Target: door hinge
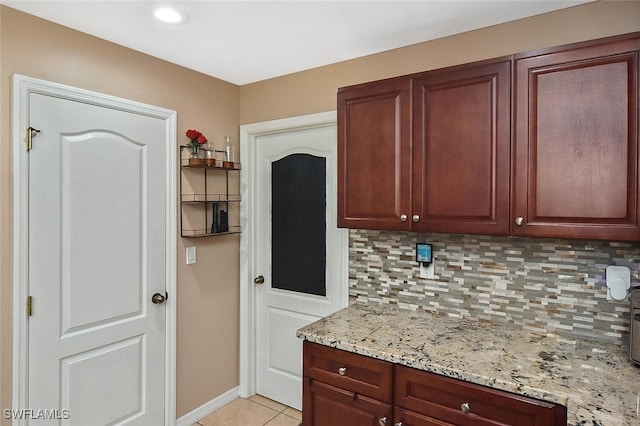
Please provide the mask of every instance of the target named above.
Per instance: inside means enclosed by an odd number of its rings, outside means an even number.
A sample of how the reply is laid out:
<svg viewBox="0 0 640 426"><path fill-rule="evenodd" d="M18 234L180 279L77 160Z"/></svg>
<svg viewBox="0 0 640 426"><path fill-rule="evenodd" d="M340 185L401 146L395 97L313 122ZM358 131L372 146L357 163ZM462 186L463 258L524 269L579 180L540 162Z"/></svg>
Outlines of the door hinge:
<svg viewBox="0 0 640 426"><path fill-rule="evenodd" d="M27 131L26 140L26 149L28 153L32 148L33 137L34 137L41 131L32 127L28 127Z"/></svg>
<svg viewBox="0 0 640 426"><path fill-rule="evenodd" d="M27 312L27 316L32 316L32 296L28 296L27 299L27 306L26 304Z"/></svg>

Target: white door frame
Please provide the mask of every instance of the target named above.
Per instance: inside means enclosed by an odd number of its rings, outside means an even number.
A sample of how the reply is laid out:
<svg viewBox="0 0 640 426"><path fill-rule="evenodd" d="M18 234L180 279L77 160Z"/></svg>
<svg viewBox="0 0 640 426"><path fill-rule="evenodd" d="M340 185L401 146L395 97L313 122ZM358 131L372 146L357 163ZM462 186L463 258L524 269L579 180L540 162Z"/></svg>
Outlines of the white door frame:
<svg viewBox="0 0 640 426"><path fill-rule="evenodd" d="M61 98L148 116L164 120L166 124L166 179L167 197L165 206L166 220L166 267L167 291L170 296L166 303L165 380L165 426L173 426L176 421L176 330L177 210L176 187L177 115L175 111L47 81L14 74L12 107L13 191L13 337L12 364L12 405L14 409L28 408L28 321L26 309L26 302L28 295L28 218L29 164L27 152L25 148L26 130L29 126L29 95L34 93ZM14 425L25 425L25 419L12 421Z"/></svg>
<svg viewBox="0 0 640 426"><path fill-rule="evenodd" d="M240 208L241 223L243 231L241 235L240 250L240 375L239 391L241 397L248 397L254 394L256 389L256 320L255 316L256 298L253 278L256 273L257 239L257 219L254 214L257 204L256 160L257 138L264 135L333 125L337 124L337 115L336 111L325 112L244 125L240 126L240 150L243 166L241 172L241 186L242 202ZM342 245L343 271L344 283L339 296L346 307L348 299L348 237L346 232Z"/></svg>

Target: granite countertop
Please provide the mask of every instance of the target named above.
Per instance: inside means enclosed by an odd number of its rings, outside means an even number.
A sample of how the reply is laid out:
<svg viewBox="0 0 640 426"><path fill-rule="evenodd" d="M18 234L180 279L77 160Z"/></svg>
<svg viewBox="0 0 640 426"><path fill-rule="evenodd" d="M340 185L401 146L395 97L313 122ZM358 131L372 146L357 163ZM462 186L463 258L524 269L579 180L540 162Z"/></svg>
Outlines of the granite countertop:
<svg viewBox="0 0 640 426"><path fill-rule="evenodd" d="M426 312L403 309L393 305L362 304L357 303L298 330L297 336L302 339L328 346L510 392L565 405L568 412L568 425L640 425L640 369L629 360L626 347L584 340L573 340L539 334L513 326L440 316Z"/></svg>

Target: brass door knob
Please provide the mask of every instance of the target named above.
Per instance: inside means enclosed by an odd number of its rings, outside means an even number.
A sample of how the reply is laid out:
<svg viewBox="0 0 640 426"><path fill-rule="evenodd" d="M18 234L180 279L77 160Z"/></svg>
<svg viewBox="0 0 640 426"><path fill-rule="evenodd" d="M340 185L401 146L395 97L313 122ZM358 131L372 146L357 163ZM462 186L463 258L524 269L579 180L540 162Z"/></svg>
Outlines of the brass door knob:
<svg viewBox="0 0 640 426"><path fill-rule="evenodd" d="M254 283L257 284L263 284L265 280L264 281L264 276L260 275L254 278Z"/></svg>

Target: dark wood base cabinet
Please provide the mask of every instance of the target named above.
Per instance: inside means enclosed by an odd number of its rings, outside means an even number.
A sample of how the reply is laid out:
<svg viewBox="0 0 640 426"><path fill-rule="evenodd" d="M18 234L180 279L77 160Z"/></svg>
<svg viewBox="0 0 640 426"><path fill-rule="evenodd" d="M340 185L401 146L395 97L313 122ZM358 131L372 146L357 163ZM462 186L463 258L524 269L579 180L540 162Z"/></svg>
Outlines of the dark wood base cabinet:
<svg viewBox="0 0 640 426"><path fill-rule="evenodd" d="M303 426L331 426L335 425L362 426L390 425L397 426L491 426L567 426L567 412L564 406L534 399L391 363L305 341L303 345Z"/></svg>
<svg viewBox="0 0 640 426"><path fill-rule="evenodd" d="M303 345L303 426L345 425L354 426L365 426L391 424L392 416L392 408L393 364L379 360L305 341Z"/></svg>

